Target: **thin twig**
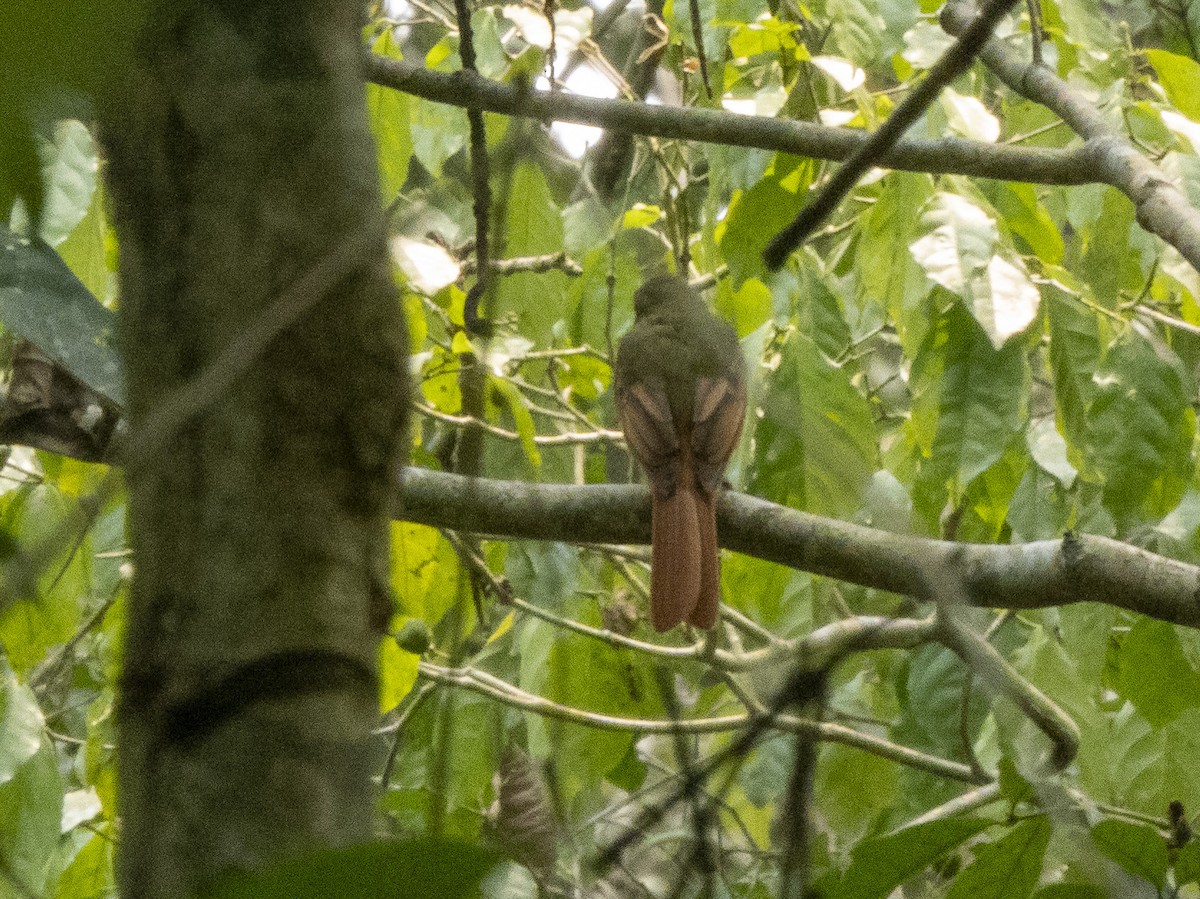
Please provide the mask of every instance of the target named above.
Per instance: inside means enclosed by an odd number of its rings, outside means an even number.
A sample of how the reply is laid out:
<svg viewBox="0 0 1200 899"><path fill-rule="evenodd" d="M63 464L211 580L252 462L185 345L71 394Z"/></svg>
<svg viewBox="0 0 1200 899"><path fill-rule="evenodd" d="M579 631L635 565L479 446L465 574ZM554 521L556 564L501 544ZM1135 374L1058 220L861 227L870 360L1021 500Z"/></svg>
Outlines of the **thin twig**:
<svg viewBox="0 0 1200 899"><path fill-rule="evenodd" d="M786 260L840 203L868 169L879 164L888 152L954 78L966 71L990 37L997 23L1015 4L1017 0L992 0L957 40L930 69L926 77L916 88L893 112L883 124L836 172L817 197L802 210L795 219L772 239L763 254L764 263L772 271L779 269Z"/></svg>

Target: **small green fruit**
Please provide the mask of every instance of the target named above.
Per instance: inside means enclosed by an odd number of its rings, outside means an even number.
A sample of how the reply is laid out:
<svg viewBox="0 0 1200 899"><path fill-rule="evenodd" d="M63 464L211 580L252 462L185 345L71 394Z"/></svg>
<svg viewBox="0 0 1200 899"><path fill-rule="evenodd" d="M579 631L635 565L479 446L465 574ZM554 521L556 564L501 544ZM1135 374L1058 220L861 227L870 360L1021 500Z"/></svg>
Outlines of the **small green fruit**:
<svg viewBox="0 0 1200 899"><path fill-rule="evenodd" d="M395 639L399 647L408 652L420 655L428 650L432 642L432 635L429 628L425 622L420 620L413 620L406 623L395 635Z"/></svg>

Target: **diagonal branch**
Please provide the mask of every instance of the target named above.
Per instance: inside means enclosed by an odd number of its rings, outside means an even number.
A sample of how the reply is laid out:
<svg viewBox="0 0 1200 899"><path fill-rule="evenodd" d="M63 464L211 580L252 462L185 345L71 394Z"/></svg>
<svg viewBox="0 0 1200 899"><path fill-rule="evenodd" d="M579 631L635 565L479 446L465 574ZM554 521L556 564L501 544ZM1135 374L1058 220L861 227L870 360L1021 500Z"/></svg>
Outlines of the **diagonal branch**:
<svg viewBox="0 0 1200 899"><path fill-rule="evenodd" d="M769 270L778 270L792 252L798 248L841 202L871 167L876 164L920 117L950 82L967 70L1001 19L1018 0L990 0L984 11L962 30L956 43L943 54L916 88L901 102L878 130L873 133L832 177L817 197L804 207L791 223L773 237L762 255Z"/></svg>
<svg viewBox="0 0 1200 899"><path fill-rule="evenodd" d="M900 535L806 513L743 494L726 493L718 506L720 545L751 556L863 586L930 599L929 572L957 571L965 603L981 607L1031 609L1089 601L1104 603L1182 625L1200 628L1200 568L1101 536L1066 534L1063 538L1016 545L969 544ZM648 543L650 535L650 496L645 487L632 485L544 485L466 477L413 468L404 469L403 499L397 519L497 537L593 543Z"/></svg>
<svg viewBox="0 0 1200 899"><path fill-rule="evenodd" d="M1127 140L1107 124L1094 105L1046 67L1020 60L1001 42L993 38L984 47L978 57L1011 90L1053 111L1086 141L1084 146L1091 158L1094 179L1120 190L1134 203L1139 224L1177 249L1193 268L1200 272L1200 214L1162 171L1146 158ZM944 7L941 18L943 28L951 35L959 35L970 27L978 14L971 0L955 0Z"/></svg>

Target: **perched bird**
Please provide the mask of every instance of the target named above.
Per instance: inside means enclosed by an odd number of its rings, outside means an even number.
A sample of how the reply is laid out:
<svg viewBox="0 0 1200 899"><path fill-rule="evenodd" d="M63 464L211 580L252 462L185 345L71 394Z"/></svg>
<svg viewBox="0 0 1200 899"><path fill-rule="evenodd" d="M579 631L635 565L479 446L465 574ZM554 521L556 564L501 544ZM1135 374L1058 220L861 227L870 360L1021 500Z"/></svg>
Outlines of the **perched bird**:
<svg viewBox="0 0 1200 899"><path fill-rule="evenodd" d="M717 618L720 591L719 562L716 525L716 502L722 488L725 467L737 444L742 430L746 401L744 365L735 329L709 311L702 299L682 278L659 275L646 281L634 295L635 324L619 345L615 368L615 403L629 448L647 473L652 493L652 550L651 619L656 631L665 631L686 620L698 628L712 628Z"/></svg>

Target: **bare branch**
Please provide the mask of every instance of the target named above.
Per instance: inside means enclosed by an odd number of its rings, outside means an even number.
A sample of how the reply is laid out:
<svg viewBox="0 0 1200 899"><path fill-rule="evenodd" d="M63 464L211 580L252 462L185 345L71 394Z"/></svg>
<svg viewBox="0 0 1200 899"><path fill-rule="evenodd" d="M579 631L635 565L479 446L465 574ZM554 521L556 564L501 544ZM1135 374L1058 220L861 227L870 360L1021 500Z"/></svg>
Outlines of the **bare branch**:
<svg viewBox="0 0 1200 899"><path fill-rule="evenodd" d="M1200 628L1200 568L1105 537L1069 533L1062 538L1017 545L969 544L900 535L798 511L743 494L727 492L718 507L720 545L751 556L860 585L928 599L928 572L949 569L959 573L965 603L988 608L1033 609L1086 601L1101 602L1174 623ZM650 495L645 487L630 485L552 485L470 478L411 468L405 469L403 501L395 516L404 520L501 537L596 543L648 543L650 535Z"/></svg>
<svg viewBox="0 0 1200 899"><path fill-rule="evenodd" d="M563 705L523 690L500 678L475 668L452 668L438 665L423 659L420 664L420 676L442 684L462 687L512 706L547 717L601 729L629 731L645 734L707 734L736 732L746 728L755 719L747 713L688 720L631 719L594 712ZM786 732L810 734L819 740L851 746L892 761L942 777L968 783L980 783L980 779L968 766L913 749L842 725L828 722L815 722L792 715L780 714L773 717L772 728Z"/></svg>
<svg viewBox="0 0 1200 899"><path fill-rule="evenodd" d="M841 161L849 158L871 135L860 130L822 126L806 122L742 115L721 110L650 105L631 101L592 98L501 83L466 72L440 73L416 64L368 54L365 64L367 77L376 84L446 104L547 121L573 122L636 134L780 151L814 158ZM1092 153L1083 147L1067 150L999 145L948 137L935 140L903 139L879 161L880 166L907 171L956 174L1023 182L1053 184L1081 184L1095 182Z"/></svg>

